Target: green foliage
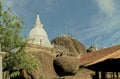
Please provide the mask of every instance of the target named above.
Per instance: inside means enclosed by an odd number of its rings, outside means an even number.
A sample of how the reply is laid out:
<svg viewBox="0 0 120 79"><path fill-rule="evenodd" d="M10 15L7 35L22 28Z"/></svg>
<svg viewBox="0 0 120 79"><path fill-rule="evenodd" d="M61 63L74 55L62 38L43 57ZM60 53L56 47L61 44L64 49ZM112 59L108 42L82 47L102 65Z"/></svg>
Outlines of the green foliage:
<svg viewBox="0 0 120 79"><path fill-rule="evenodd" d="M2 45L2 51L11 52L16 49L16 48L21 46L23 43L21 42L22 38L20 35L20 33L22 26L20 26L24 23L16 16L14 16L11 14L11 10L9 8L7 11L3 12L1 16L0 27L0 41Z"/></svg>
<svg viewBox="0 0 120 79"><path fill-rule="evenodd" d="M14 72L9 76L13 78L15 78L13 77L19 76L20 72L18 71Z"/></svg>
<svg viewBox="0 0 120 79"><path fill-rule="evenodd" d="M7 11L2 11L2 4L0 0L0 36L1 50L7 52L7 54L4 59L3 61L3 65L4 69L5 70L9 71L10 75L10 77L15 77L20 75L21 74L21 70L25 70L32 71L35 67L36 69L37 64L36 66L37 59L36 61L35 57L27 57L27 54L26 56L24 49L25 49L26 41L25 43L25 38L22 38L24 37L20 35L20 34L22 27L23 21L18 17L14 15L13 14L11 10L9 9L5 10Z"/></svg>

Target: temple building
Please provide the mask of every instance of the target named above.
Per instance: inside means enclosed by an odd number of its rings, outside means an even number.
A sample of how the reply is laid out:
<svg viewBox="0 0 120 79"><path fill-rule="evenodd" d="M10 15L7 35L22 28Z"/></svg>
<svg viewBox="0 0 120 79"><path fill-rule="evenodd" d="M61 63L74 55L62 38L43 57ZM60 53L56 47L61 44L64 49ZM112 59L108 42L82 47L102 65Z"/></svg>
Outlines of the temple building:
<svg viewBox="0 0 120 79"><path fill-rule="evenodd" d="M86 68L95 72L96 73L92 75L93 78L91 79L120 79L120 45L115 45L117 46L111 46L113 47L106 48L99 50L88 53L85 54L80 56L80 66Z"/></svg>
<svg viewBox="0 0 120 79"><path fill-rule="evenodd" d="M33 28L30 32L28 38L29 38L28 43L30 44L39 45L47 47L51 47L51 45L46 32L43 27L43 25L40 20L39 14L37 14L36 19L36 20L35 24Z"/></svg>

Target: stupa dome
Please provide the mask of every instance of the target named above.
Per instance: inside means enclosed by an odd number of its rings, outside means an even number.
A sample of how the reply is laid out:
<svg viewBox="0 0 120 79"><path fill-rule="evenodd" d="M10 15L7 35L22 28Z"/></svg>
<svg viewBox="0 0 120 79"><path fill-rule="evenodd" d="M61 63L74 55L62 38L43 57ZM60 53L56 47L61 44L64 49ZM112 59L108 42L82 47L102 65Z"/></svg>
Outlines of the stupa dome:
<svg viewBox="0 0 120 79"><path fill-rule="evenodd" d="M34 44L43 46L47 47L51 47L51 45L46 32L43 27L43 23L42 25L39 17L39 14L37 14L36 21L33 29L30 31L29 35L28 39L29 38L28 44L29 43L30 44Z"/></svg>

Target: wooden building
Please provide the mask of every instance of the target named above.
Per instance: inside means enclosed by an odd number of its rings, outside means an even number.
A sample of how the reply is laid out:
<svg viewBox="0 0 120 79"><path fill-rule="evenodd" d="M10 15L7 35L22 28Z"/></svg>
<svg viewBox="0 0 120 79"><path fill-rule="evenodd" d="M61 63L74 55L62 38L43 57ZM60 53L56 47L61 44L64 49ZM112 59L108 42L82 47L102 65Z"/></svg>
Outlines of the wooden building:
<svg viewBox="0 0 120 79"><path fill-rule="evenodd" d="M120 79L120 74L119 76L120 72L120 45L115 45L117 46L114 46L107 48L92 52L84 54L80 56L80 66L83 67L84 67L91 70L95 72L94 76L93 74L93 79Z"/></svg>

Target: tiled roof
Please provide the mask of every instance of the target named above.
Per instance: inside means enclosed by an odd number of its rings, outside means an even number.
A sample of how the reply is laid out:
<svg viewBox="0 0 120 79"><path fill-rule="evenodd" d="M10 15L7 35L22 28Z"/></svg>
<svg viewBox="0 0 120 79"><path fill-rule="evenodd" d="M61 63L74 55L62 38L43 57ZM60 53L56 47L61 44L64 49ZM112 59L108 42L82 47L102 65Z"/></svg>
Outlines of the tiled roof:
<svg viewBox="0 0 120 79"><path fill-rule="evenodd" d="M102 49L97 51L84 54L80 56L80 66L88 66L96 63L101 62L108 59L120 58L120 45L115 45L117 46L114 46L107 48Z"/></svg>

